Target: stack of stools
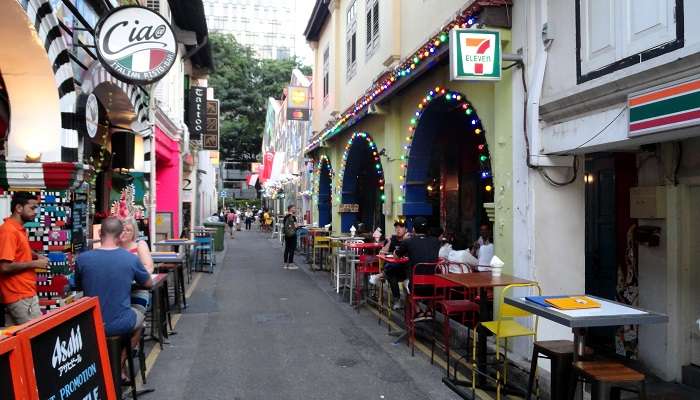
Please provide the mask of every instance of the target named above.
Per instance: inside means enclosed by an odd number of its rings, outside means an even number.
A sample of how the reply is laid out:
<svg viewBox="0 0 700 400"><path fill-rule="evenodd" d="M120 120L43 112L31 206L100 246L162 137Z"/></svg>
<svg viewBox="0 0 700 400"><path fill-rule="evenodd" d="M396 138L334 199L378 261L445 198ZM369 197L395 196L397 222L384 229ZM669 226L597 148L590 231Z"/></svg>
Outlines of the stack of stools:
<svg viewBox="0 0 700 400"><path fill-rule="evenodd" d="M195 235L195 243L196 241L195 250L195 271L213 273L216 265L216 258L213 251L213 241L211 235L207 233ZM209 265L206 271L205 269L205 265Z"/></svg>

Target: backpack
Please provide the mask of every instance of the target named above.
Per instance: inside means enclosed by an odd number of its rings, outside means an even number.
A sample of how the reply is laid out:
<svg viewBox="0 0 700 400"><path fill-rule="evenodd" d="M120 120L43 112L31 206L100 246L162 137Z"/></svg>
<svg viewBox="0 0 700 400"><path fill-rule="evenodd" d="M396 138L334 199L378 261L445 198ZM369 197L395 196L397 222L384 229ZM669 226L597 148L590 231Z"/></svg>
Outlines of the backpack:
<svg viewBox="0 0 700 400"><path fill-rule="evenodd" d="M293 218L295 218L291 216L287 216L284 220L283 232L286 238L287 237L294 237L296 234L296 228L294 227L294 223Z"/></svg>

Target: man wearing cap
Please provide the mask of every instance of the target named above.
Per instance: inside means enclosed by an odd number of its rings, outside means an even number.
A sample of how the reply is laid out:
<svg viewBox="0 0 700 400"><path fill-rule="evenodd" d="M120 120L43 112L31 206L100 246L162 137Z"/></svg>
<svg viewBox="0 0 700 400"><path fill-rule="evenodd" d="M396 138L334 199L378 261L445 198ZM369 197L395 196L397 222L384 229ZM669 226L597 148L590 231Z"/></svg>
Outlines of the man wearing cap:
<svg viewBox="0 0 700 400"><path fill-rule="evenodd" d="M39 204L35 196L27 192L16 192L13 196L11 202L12 213L0 227L0 293L6 309L6 324L15 325L21 324L41 316L36 287L36 274L35 269L45 269L48 264L48 258L36 254L31 250L24 224L34 220L36 216L36 210Z"/></svg>
<svg viewBox="0 0 700 400"><path fill-rule="evenodd" d="M437 237L428 235L429 228L427 220L423 217L416 217L414 221L414 229L415 235L401 243L396 250L395 254L400 257L404 256L408 256L409 260L409 271L411 271L416 264L427 263L434 263L438 260L439 252L441 245L440 241ZM433 271L419 271L419 273L433 273Z"/></svg>
<svg viewBox="0 0 700 400"><path fill-rule="evenodd" d="M406 279L406 265L397 263L388 263L384 265L384 274L389 284L392 295L394 309L398 310L401 306L400 298L401 296L398 282L402 281ZM404 222L400 221L396 221L394 224L395 234L391 236L391 238L387 240L385 245L380 251L380 253L390 254L393 253L403 240L407 238L407 230ZM377 279L382 275L377 275Z"/></svg>

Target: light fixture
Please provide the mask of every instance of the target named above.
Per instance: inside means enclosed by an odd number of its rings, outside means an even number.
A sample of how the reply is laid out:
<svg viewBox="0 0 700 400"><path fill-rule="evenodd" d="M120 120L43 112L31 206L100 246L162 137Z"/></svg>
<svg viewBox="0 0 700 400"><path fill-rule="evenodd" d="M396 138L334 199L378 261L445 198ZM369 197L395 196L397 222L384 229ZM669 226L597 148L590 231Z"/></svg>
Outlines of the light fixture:
<svg viewBox="0 0 700 400"><path fill-rule="evenodd" d="M37 152L30 152L26 154L25 159L26 162L31 163L39 162L41 158L41 153Z"/></svg>
<svg viewBox="0 0 700 400"><path fill-rule="evenodd" d="M584 176L584 182L587 184L591 184L594 182L594 178L592 174L588 173L587 172Z"/></svg>

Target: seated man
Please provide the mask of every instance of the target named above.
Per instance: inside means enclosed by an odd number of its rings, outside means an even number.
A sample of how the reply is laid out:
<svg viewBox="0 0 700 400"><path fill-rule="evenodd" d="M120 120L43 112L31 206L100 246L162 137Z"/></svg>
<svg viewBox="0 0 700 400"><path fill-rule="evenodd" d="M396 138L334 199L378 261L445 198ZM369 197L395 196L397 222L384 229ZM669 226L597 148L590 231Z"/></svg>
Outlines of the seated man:
<svg viewBox="0 0 700 400"><path fill-rule="evenodd" d="M406 273L406 264L394 263L386 263L384 266L384 274L389 284L392 295L393 303L393 308L396 310L400 309L401 305L400 301L401 297L398 282L404 281L407 278ZM380 253L388 254L392 254L404 239L407 238L407 230L404 222L396 221L394 224L395 234L390 237L386 242ZM378 275L376 279L382 276Z"/></svg>
<svg viewBox="0 0 700 400"><path fill-rule="evenodd" d="M144 320L144 314L131 306L131 294L133 281L145 288L153 287L151 277L137 256L120 247L118 241L123 229L122 222L115 217L108 217L102 221L100 236L101 242L101 247L81 254L76 258L76 284L82 288L85 295L98 297L106 334L108 336L132 335L132 349L138 344ZM125 360L126 352L122 353L122 366Z"/></svg>

